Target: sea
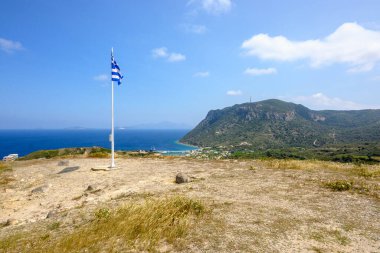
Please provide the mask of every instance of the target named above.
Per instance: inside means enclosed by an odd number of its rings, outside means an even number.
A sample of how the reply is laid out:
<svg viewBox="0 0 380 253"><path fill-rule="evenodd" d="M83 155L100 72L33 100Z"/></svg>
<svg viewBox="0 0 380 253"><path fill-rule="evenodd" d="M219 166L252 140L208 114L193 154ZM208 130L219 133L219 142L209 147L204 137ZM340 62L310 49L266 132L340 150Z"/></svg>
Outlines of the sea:
<svg viewBox="0 0 380 253"><path fill-rule="evenodd" d="M44 150L75 147L90 147L97 146L106 148L110 148L109 135L111 130L101 129L72 129L68 130L0 130L0 159L4 156L15 153L20 156L24 156L32 152L39 150ZM120 129L115 131L115 150L122 150L126 151L137 150L150 150L163 151L163 153L179 153L196 149L195 147L184 145L177 142L190 130L144 130Z"/></svg>

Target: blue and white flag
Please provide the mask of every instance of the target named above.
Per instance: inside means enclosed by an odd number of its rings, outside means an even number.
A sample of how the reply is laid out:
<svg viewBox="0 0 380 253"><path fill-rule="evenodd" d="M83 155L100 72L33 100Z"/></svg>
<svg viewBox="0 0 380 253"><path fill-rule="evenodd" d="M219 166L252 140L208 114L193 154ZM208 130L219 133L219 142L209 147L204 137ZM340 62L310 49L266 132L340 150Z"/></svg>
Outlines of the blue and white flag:
<svg viewBox="0 0 380 253"><path fill-rule="evenodd" d="M121 79L124 77L121 75L120 68L117 64L115 60L114 61L113 53L111 53L111 64L112 74L111 72L112 76L112 81L117 81L119 86L121 83Z"/></svg>

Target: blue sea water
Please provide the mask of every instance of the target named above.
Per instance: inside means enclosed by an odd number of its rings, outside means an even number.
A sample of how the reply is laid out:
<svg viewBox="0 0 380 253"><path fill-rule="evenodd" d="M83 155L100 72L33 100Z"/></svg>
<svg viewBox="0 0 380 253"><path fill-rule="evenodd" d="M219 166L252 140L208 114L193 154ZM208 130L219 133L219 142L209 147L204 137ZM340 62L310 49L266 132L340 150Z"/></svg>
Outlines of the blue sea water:
<svg viewBox="0 0 380 253"><path fill-rule="evenodd" d="M0 158L11 153L16 153L23 156L34 151L41 150L75 147L87 147L98 146L110 148L109 135L111 130L99 129L85 130L0 130ZM150 150L152 147L159 151L179 151L192 150L196 148L176 143L176 142L190 130L115 130L115 150Z"/></svg>

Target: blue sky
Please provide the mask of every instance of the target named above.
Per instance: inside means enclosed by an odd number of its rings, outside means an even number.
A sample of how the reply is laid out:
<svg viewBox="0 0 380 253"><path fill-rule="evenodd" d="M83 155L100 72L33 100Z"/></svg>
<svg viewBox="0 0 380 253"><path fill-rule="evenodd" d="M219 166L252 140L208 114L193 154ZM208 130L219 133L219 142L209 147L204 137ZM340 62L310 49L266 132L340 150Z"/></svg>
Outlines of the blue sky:
<svg viewBox="0 0 380 253"><path fill-rule="evenodd" d="M3 0L0 4L0 128L63 128L75 126L98 128L107 128L110 124L110 48L114 47L115 57L125 77L121 86L115 86L115 123L118 127L167 121L193 127L211 110L246 102L274 98L301 103L314 109L347 109L380 108L380 1L374 0L292 1L212 0L111 1L89 0L44 1L40 0Z"/></svg>

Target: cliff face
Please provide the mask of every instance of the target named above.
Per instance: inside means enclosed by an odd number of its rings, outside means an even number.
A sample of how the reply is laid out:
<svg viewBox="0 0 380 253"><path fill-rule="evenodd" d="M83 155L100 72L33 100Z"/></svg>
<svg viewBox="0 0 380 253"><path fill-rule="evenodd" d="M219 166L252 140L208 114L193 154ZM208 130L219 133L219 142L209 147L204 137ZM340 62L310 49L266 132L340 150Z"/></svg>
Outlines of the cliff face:
<svg viewBox="0 0 380 253"><path fill-rule="evenodd" d="M256 148L276 148L296 146L301 147L323 146L328 144L351 143L380 142L380 110L338 111L327 110L325 111L317 111L311 110L304 106L279 100L271 99L254 103L248 103L236 105L219 110L213 110L208 113L205 119L200 122L194 129L181 139L181 142L193 145L201 146L226 146L247 145Z"/></svg>

